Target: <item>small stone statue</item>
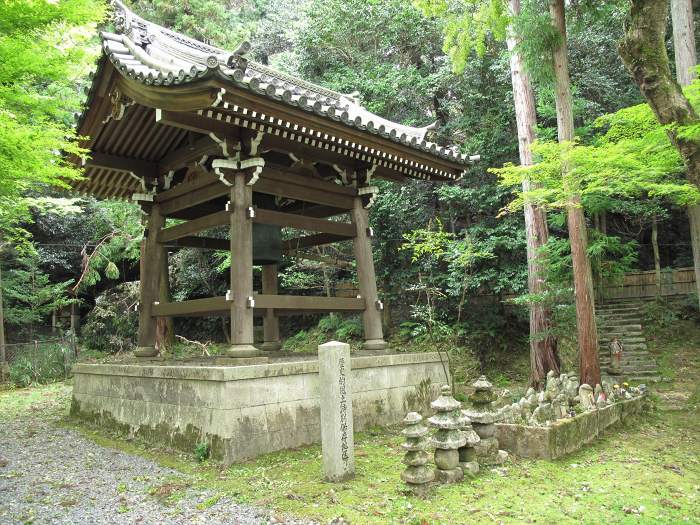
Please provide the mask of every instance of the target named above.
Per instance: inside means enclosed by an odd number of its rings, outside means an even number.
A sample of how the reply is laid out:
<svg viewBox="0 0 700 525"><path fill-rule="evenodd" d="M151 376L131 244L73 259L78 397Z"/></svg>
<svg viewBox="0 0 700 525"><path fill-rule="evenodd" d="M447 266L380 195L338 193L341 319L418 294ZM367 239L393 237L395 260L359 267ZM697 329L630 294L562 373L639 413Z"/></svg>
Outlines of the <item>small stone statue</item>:
<svg viewBox="0 0 700 525"><path fill-rule="evenodd" d="M425 437L429 431L422 423L422 416L415 412L409 412L403 422L405 427L402 433L406 440L401 446L406 452L403 459L403 463L407 465L406 469L401 473L401 478L408 486L415 496L425 497L429 489L429 485L434 479L434 470L426 465L429 460L429 455L426 450L430 445Z"/></svg>
<svg viewBox="0 0 700 525"><path fill-rule="evenodd" d="M622 372L622 361L623 345L619 338L615 336L612 339L609 344L610 363L610 367L608 369L608 373L612 375L620 375Z"/></svg>
<svg viewBox="0 0 700 525"><path fill-rule="evenodd" d="M474 446L480 442L480 438L477 433L473 430L471 423L466 411L462 409L461 414L461 430L466 440L465 445L459 448L459 463L464 475L473 476L479 472L479 465L476 459L476 453Z"/></svg>
<svg viewBox="0 0 700 525"><path fill-rule="evenodd" d="M596 408L593 388L589 385L584 383L579 388L579 401L581 405L584 410L592 410Z"/></svg>
<svg viewBox="0 0 700 525"><path fill-rule="evenodd" d="M450 385L443 385L440 397L430 404L436 414L427 420L436 431L432 438L432 444L436 448L434 458L436 466L435 479L442 483L454 483L463 480L463 473L459 465L459 454L458 449L466 444L467 439L459 429L462 425L461 404L451 396Z"/></svg>

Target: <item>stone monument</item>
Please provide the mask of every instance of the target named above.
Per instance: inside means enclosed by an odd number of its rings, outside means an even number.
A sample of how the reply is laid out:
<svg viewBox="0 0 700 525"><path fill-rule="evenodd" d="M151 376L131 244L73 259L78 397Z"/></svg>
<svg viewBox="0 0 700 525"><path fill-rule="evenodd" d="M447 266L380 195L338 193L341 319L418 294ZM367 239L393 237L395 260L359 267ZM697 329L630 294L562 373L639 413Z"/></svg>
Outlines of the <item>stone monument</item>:
<svg viewBox="0 0 700 525"><path fill-rule="evenodd" d="M422 424L423 417L415 412L409 412L403 422L405 428L401 431L406 440L401 446L406 452L403 459L406 468L401 475L401 479L406 483L413 494L420 497L425 497L429 491L430 483L434 480L435 474L432 468L426 466L430 458L428 453L429 443L425 436L429 433L428 428Z"/></svg>
<svg viewBox="0 0 700 525"><path fill-rule="evenodd" d="M436 480L442 483L454 483L463 479L463 472L459 465L459 454L458 449L466 444L466 439L460 430L461 422L460 403L452 397L450 385L444 385L441 390L441 396L430 404L436 414L428 420L431 426L436 429L431 442L435 448L435 461L436 467L435 476Z"/></svg>
<svg viewBox="0 0 700 525"><path fill-rule="evenodd" d="M493 408L493 402L496 398L496 394L493 389L493 385L482 374L472 385L474 392L470 398L473 407L465 412L472 424L473 429L480 436L480 441L475 445L475 449L478 462L483 465L493 465L502 464L507 457L507 452L499 450L497 440L495 436L495 424L499 419L499 412Z"/></svg>
<svg viewBox="0 0 700 525"><path fill-rule="evenodd" d="M348 479L354 476L354 447L352 401L351 369L350 346L345 343L333 341L318 346L320 401L321 435L324 471L327 479L334 482Z"/></svg>
<svg viewBox="0 0 700 525"><path fill-rule="evenodd" d="M476 456L476 451L474 447L480 442L480 438L477 433L473 430L471 423L466 411L462 409L460 422L461 422L460 429L467 442L458 449L459 455L459 464L465 476L475 476L479 471L479 465Z"/></svg>

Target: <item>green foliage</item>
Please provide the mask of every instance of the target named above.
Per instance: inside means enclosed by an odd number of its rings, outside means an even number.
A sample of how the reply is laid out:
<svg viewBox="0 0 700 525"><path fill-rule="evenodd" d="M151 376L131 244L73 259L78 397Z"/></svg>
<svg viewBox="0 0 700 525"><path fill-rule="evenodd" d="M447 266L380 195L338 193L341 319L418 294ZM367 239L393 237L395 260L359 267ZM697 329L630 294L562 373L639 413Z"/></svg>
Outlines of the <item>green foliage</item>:
<svg viewBox="0 0 700 525"><path fill-rule="evenodd" d="M500 0L475 1L471 0L414 0L414 4L422 10L425 15L437 18L443 21L444 25L443 29L445 38L443 48L450 58L455 73L463 73L472 51L476 51L481 56L485 55L489 36L499 40L505 40L507 28L511 21L508 11L507 1Z"/></svg>
<svg viewBox="0 0 700 525"><path fill-rule="evenodd" d="M138 317L135 307L138 300L138 283L124 283L105 292L96 299L96 304L84 321L81 336L81 341L87 348L107 353L129 352L135 348Z"/></svg>
<svg viewBox="0 0 700 525"><path fill-rule="evenodd" d="M60 2L45 0L9 0L0 3L0 171L4 174L0 180L0 229L11 230L28 215L30 203L23 198L26 191L47 184L65 187L67 182L79 176L81 172L64 160L60 153L80 154L71 124L72 114L79 106L80 94L75 88L87 71L88 64L94 59L96 48L89 45L90 38L94 35L95 25L103 16L102 3L95 0L64 0Z"/></svg>
<svg viewBox="0 0 700 525"><path fill-rule="evenodd" d="M5 268L3 272L2 292L4 301L4 314L6 324L13 328L17 336L43 321L52 312L70 304L75 301L69 296L68 291L71 281L66 281L62 283L51 283L48 275L39 269L37 257L28 257L14 260L11 266Z"/></svg>
<svg viewBox="0 0 700 525"><path fill-rule="evenodd" d="M57 343L40 343L36 350L28 345L23 346L11 363L9 373L11 382L18 387L27 387L31 385L42 384L64 380L68 376L75 357L72 350L68 347Z"/></svg>
<svg viewBox="0 0 700 525"><path fill-rule="evenodd" d="M194 451L195 456L198 462L203 462L210 457L210 447L209 443L202 442L196 444Z"/></svg>

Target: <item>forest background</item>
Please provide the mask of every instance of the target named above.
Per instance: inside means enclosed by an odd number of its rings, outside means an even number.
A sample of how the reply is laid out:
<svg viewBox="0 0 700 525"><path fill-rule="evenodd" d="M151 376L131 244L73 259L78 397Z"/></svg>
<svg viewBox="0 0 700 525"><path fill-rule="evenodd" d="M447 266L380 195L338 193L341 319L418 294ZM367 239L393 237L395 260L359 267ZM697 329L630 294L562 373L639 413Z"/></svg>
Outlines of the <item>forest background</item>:
<svg viewBox="0 0 700 525"><path fill-rule="evenodd" d="M385 182L370 215L374 231L375 268L383 302L385 329L397 349L411 352L437 348L449 351L459 380L486 370L493 376L528 376L528 304L544 301L553 313L552 333L532 337L556 336L564 369L577 367L571 260L560 179L551 167L559 161L555 99L548 55L555 44L546 1L527 0L516 25L535 88L541 190L536 196L548 209L549 239L541 254L546 270L546 290L536 298L527 293L527 259L519 173L507 167L518 162L518 144L509 61L503 26L483 24L456 48L444 44L455 18L426 15L426 3L395 0L232 0L198 0L187 2L131 2L142 17L230 50L248 38L256 60L343 93L357 92L368 109L392 120L418 126L438 122L433 139L481 157L456 185L413 181L400 186ZM73 126L99 50L96 34L109 7L95 0L35 1L4 0L0 4L0 168L0 261L7 345L49 338L69 326L69 311L82 316L81 347L95 355L129 352L134 346L137 319L139 246L142 234L139 209L133 204L79 198L67 191L67 182L81 174L58 158L58 151L78 152ZM630 7L627 1L600 2L580 0L567 4L567 27L577 152L574 157L589 231L588 254L597 290L632 269L666 269L693 266L686 208L698 195L683 180L683 165L617 53ZM352 293L355 287L351 245L341 244L299 257L285 257L280 276L281 293L312 294ZM170 254L170 294L176 301L225 294L229 260L213 253L184 249ZM287 350L309 350L329 338L360 342L362 326L358 318L338 316L293 318L282 325ZM207 352L226 342L226 319L176 320L175 333L191 341L212 342ZM472 20L491 17L502 2L453 2ZM667 52L674 56L669 21ZM698 99L695 85L686 91L693 102Z"/></svg>

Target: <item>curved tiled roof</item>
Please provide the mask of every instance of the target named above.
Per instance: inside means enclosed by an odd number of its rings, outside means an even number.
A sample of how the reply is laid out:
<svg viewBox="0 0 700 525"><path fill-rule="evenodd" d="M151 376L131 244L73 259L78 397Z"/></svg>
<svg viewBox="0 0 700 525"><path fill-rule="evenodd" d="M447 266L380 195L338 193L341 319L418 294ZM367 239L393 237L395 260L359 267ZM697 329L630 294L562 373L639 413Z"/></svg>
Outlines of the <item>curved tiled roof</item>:
<svg viewBox="0 0 700 525"><path fill-rule="evenodd" d="M456 147L446 148L425 140L426 133L432 126L412 127L390 121L365 109L354 96L339 93L276 70L246 58L252 47L246 41L232 52L206 44L147 21L136 15L120 2L114 1L116 33L102 32L103 48L106 55L116 68L127 77L147 85L159 86L182 85L209 78L219 78L237 87L271 99L385 138L408 147L457 164L467 164L470 160L467 156L458 152Z"/></svg>

